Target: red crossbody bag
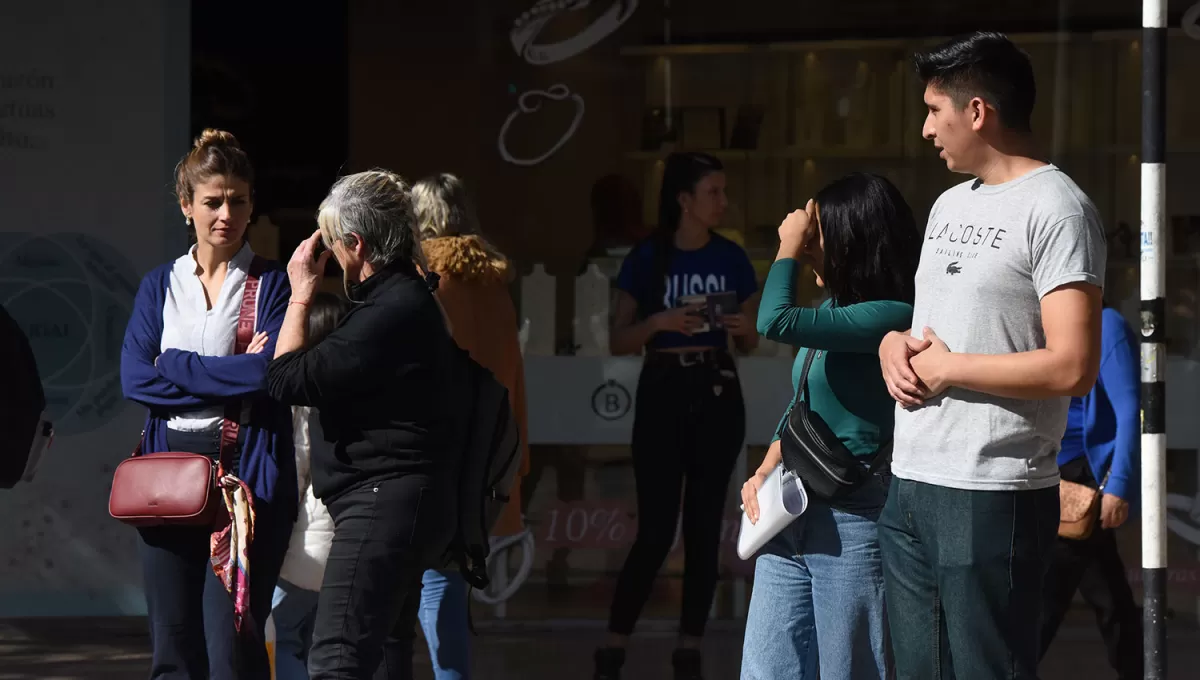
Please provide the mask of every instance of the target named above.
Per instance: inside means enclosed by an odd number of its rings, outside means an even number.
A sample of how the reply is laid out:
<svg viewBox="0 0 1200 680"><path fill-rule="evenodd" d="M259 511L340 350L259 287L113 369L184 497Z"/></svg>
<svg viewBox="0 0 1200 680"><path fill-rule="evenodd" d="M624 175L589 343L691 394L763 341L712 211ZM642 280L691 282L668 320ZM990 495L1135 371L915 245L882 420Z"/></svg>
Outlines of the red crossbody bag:
<svg viewBox="0 0 1200 680"><path fill-rule="evenodd" d="M242 399L229 401L225 408L219 457L215 460L208 455L182 452L143 453L141 437L132 455L120 463L115 469L109 502L109 512L113 518L133 526L181 525L194 526L215 526L221 519L220 511L227 510L217 485L230 465L239 435L242 406ZM256 320L256 306L259 280L265 261L256 256L248 271L239 315L234 354L245 354L254 335Z"/></svg>

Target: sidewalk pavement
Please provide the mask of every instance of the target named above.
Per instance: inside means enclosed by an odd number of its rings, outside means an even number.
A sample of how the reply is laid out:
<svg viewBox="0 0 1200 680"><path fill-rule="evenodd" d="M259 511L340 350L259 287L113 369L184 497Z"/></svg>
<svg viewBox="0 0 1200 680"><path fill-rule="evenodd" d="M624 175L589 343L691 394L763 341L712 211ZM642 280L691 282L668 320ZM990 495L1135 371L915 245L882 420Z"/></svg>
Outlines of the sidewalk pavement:
<svg viewBox="0 0 1200 680"><path fill-rule="evenodd" d="M147 676L149 656L144 620L136 618L105 618L0 620L0 680L133 680ZM591 680L591 651L604 634L593 624L571 626L564 622L549 624L521 624L481 630L474 647L474 677L480 680ZM1099 637L1094 628L1074 627L1064 629L1041 669L1041 680L1073 680L1078 677L1101 679L1112 678ZM673 643L671 635L654 632L636 635L631 646L625 676L627 680L670 678L669 659ZM740 627L714 625L705 646L707 680L732 680L738 677L741 643ZM1176 630L1171 633L1168 680L1193 680L1200 665L1200 633L1194 630ZM432 678L427 655L418 639L416 678Z"/></svg>

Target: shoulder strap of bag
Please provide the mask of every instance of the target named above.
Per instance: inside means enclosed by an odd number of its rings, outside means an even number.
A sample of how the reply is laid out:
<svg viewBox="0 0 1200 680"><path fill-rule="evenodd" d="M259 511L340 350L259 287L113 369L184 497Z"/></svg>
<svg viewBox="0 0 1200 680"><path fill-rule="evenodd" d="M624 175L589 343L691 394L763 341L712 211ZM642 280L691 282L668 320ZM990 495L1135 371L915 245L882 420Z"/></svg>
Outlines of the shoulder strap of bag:
<svg viewBox="0 0 1200 680"><path fill-rule="evenodd" d="M807 385L807 381L810 369L815 357L815 351L808 348L805 362L803 365L799 383L800 388L804 396L804 399L807 403L809 399ZM796 394L790 403L787 411L785 415L785 419L791 419L797 405L800 400L800 394ZM802 408L800 415L804 416Z"/></svg>
<svg viewBox="0 0 1200 680"><path fill-rule="evenodd" d="M819 351L808 348L800 379L800 383L807 409L803 409L798 413L807 420L807 413L811 408L811 398L808 383L809 372L818 352ZM868 473L874 473L885 463L890 461L893 439L889 436L872 455L867 465Z"/></svg>
<svg viewBox="0 0 1200 680"><path fill-rule="evenodd" d="M267 262L262 258L255 255L247 272L235 339L234 355L245 353L255 333L258 292L261 275ZM242 399L237 399L226 403L220 443L219 466L219 475L223 476L228 471L240 432L240 423L242 412Z"/></svg>
<svg viewBox="0 0 1200 680"><path fill-rule="evenodd" d="M813 363L817 355L817 350L812 349L808 349L807 354L800 378L800 385L805 401L811 408L811 401L808 384L808 376Z"/></svg>

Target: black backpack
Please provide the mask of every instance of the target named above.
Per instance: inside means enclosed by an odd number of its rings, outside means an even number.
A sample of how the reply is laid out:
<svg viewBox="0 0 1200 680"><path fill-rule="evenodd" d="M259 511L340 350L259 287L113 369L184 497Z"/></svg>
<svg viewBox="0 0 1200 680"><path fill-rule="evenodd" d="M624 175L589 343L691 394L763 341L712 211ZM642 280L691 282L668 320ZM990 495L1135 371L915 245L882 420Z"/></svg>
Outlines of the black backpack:
<svg viewBox="0 0 1200 680"><path fill-rule="evenodd" d="M464 374L465 396L463 449L458 473L459 509L456 533L450 547L451 560L457 562L461 573L468 584L477 589L484 589L491 583L485 563L490 553L490 533L509 498L521 461L520 437L509 399L508 391L491 372L472 359L466 351L459 349Z"/></svg>
<svg viewBox="0 0 1200 680"><path fill-rule="evenodd" d="M0 305L0 404L0 488L11 488L21 481L27 481L31 478L37 462L53 435L53 426L42 418L47 403L32 348L27 337L13 318Z"/></svg>

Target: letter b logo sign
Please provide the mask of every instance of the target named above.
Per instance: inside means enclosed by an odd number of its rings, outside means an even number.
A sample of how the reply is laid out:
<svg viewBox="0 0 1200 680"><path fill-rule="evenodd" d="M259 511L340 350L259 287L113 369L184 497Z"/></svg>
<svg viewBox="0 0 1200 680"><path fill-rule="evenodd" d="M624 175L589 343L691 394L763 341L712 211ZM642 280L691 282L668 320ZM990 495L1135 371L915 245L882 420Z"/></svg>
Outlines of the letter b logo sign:
<svg viewBox="0 0 1200 680"><path fill-rule="evenodd" d="M632 399L627 389L622 385L614 380L610 380L596 388L592 395L592 409L597 416L606 420L618 420L628 414L632 403Z"/></svg>

